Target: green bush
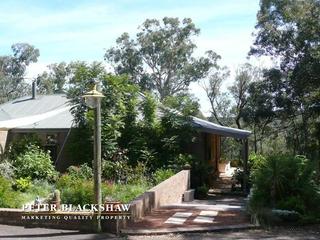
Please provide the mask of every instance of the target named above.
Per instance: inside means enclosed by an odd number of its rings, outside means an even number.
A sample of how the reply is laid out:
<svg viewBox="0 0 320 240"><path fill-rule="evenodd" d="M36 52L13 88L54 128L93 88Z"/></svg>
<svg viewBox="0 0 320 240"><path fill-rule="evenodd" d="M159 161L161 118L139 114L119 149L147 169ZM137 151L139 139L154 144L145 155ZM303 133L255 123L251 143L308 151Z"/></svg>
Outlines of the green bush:
<svg viewBox="0 0 320 240"><path fill-rule="evenodd" d="M176 173L171 169L158 169L153 175L153 181L155 185L156 185L160 183L174 175Z"/></svg>
<svg viewBox="0 0 320 240"><path fill-rule="evenodd" d="M22 192L26 192L32 185L31 178L29 177L25 178L20 178L15 180L15 184L13 185L14 189Z"/></svg>
<svg viewBox="0 0 320 240"><path fill-rule="evenodd" d="M103 161L102 164L102 177L107 180L116 182L117 183L126 183L128 182L133 170L128 164L126 160L121 160L123 161Z"/></svg>
<svg viewBox="0 0 320 240"><path fill-rule="evenodd" d="M93 171L91 167L86 163L84 163L78 167L76 166L72 166L68 167L67 172L72 178L90 179L93 177Z"/></svg>
<svg viewBox="0 0 320 240"><path fill-rule="evenodd" d="M103 161L102 164L102 177L107 180L112 181L116 183L132 184L146 181L148 177L148 169L146 165L146 163L141 162L137 162L137 165L134 167L129 165L126 159L121 159L123 160L111 161Z"/></svg>
<svg viewBox="0 0 320 240"><path fill-rule="evenodd" d="M195 197L199 199L205 199L207 198L207 194L209 189L208 186L204 185L197 187L195 193Z"/></svg>
<svg viewBox="0 0 320 240"><path fill-rule="evenodd" d="M23 203L22 200L22 199L18 192L13 191L11 183L8 179L6 179L1 176L0 177L0 207L5 208L14 208L21 207Z"/></svg>
<svg viewBox="0 0 320 240"><path fill-rule="evenodd" d="M57 173L54 168L49 154L45 152L39 147L35 145L29 145L24 153L18 155L15 161L14 160L14 165L16 169L16 178L25 178L30 177L33 179L44 179L49 181L53 181L57 177Z"/></svg>
<svg viewBox="0 0 320 240"><path fill-rule="evenodd" d="M259 161L252 169L251 177L253 184L252 195L250 199L250 207L251 211L256 212L264 208L279 208L292 211L292 210L305 215L317 213L320 218L320 208L319 204L320 197L317 186L314 181L315 175L314 168L311 162L303 156L296 156L279 155L275 156L270 156Z"/></svg>
<svg viewBox="0 0 320 240"><path fill-rule="evenodd" d="M136 185L142 184L142 185L149 180L149 174L148 176L149 169L147 168L147 164L143 162L138 162L136 166L133 168L132 169L131 176L129 176L129 180L128 183L131 184L138 184Z"/></svg>
<svg viewBox="0 0 320 240"><path fill-rule="evenodd" d="M85 204L92 203L94 194L93 193L93 183L94 182L83 179L76 179L69 175L63 175L58 179L56 183L56 187L61 193L61 199L62 203L69 204L79 204L83 205Z"/></svg>
<svg viewBox="0 0 320 240"><path fill-rule="evenodd" d="M41 198L46 198L53 189L53 186L46 181L40 180L36 180L31 183L28 179L18 179L19 188L17 185L17 181L13 186L11 181L0 176L0 207L9 208L21 208L23 204L34 201L37 196ZM21 191L15 191L14 188L19 190Z"/></svg>
<svg viewBox="0 0 320 240"><path fill-rule="evenodd" d="M115 184L113 187L111 195L111 198L115 200L118 200L124 203L127 203L131 201L149 189L150 185L146 182L145 183L135 184L125 184L127 185L121 184Z"/></svg>
<svg viewBox="0 0 320 240"><path fill-rule="evenodd" d="M39 146L41 145L41 141L37 135L35 134L27 134L12 141L9 146L7 154L8 158L12 161L14 160L20 155L24 153L28 150L31 145Z"/></svg>

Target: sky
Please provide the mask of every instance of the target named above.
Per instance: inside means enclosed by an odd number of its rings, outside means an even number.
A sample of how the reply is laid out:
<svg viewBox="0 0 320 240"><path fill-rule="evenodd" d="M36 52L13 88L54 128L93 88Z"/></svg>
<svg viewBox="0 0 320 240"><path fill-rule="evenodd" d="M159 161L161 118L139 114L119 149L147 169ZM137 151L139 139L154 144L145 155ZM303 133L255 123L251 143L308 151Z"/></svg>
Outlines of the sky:
<svg viewBox="0 0 320 240"><path fill-rule="evenodd" d="M248 61L247 54L254 39L252 35L256 21L256 15L259 8L259 0L253 0L134 0L47 0L13 0L9 1L0 1L0 55L7 55L12 53L10 48L13 43L24 42L31 44L40 50L40 56L37 63L30 66L27 71L27 77L33 77L45 70L48 64L63 61L67 62L77 60L90 61L102 61L105 50L115 45L116 38L124 32L128 32L133 38L138 31L138 27L148 18L161 19L167 17L191 18L196 25L201 31L199 36L195 40L197 47L194 56L202 56L206 50L212 50L222 56L220 64L229 67L232 73L239 65ZM190 86L190 90L200 101L202 111L207 115L209 114L209 104L205 97L202 87L198 83L194 83ZM268 65L268 60L250 59L253 64L261 66ZM224 90L231 84L234 74L231 75L224 85Z"/></svg>

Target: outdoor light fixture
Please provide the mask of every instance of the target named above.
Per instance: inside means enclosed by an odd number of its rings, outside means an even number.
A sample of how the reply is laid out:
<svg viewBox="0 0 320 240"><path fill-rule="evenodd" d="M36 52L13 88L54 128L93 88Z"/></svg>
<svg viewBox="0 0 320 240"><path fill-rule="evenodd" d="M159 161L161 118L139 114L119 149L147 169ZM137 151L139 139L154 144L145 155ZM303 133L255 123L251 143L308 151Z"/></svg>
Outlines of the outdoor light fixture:
<svg viewBox="0 0 320 240"><path fill-rule="evenodd" d="M104 97L104 95L98 91L96 89L96 84L95 84L92 90L84 94L83 97L85 100L87 106L91 108L96 108L100 99Z"/></svg>
<svg viewBox="0 0 320 240"><path fill-rule="evenodd" d="M93 164L94 186L94 198L95 202L99 207L102 203L101 186L101 100L104 96L103 94L96 90L96 85L94 85L93 90L86 93L83 97L88 107L94 108L94 155ZM101 212L100 207L96 215L95 228L96 232L101 232L101 222L100 218Z"/></svg>

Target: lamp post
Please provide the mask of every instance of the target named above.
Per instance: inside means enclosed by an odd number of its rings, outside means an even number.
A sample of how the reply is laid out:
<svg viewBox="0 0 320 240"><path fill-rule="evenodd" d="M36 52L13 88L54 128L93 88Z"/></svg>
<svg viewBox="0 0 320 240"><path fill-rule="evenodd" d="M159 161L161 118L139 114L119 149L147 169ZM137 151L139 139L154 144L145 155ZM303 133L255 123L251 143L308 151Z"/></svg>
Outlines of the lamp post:
<svg viewBox="0 0 320 240"><path fill-rule="evenodd" d="M96 231L99 232L101 231L101 223L100 219L101 211L99 206L102 204L101 187L101 100L104 96L103 94L96 90L96 85L94 85L93 90L86 93L83 96L88 107L93 108L94 110L94 159L93 164L94 186L94 197L95 202L98 206L98 211L96 217Z"/></svg>

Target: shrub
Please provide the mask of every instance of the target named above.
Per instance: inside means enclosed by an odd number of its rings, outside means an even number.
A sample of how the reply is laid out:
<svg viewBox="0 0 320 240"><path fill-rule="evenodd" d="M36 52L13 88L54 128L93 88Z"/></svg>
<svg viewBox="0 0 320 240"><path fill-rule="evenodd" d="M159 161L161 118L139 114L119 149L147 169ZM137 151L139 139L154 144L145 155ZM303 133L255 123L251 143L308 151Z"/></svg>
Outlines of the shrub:
<svg viewBox="0 0 320 240"><path fill-rule="evenodd" d="M41 141L37 135L35 134L27 134L12 141L9 146L7 154L9 159L11 160L15 160L18 156L24 153L28 150L31 145L39 146L41 145Z"/></svg>
<svg viewBox="0 0 320 240"><path fill-rule="evenodd" d="M290 196L284 199L279 201L276 205L277 208L285 210L294 210L300 213L305 213L306 209L305 203L304 202L300 196Z"/></svg>
<svg viewBox="0 0 320 240"><path fill-rule="evenodd" d="M55 180L57 173L55 170L50 158L50 155L42 150L36 145L29 145L26 151L18 156L14 162L14 166L16 167L16 177L21 178L31 177L31 179L45 179L51 181Z"/></svg>
<svg viewBox="0 0 320 240"><path fill-rule="evenodd" d="M78 167L76 166L71 166L67 169L67 173L73 178L90 179L93 177L93 171L91 167L86 163L83 164Z"/></svg>
<svg viewBox="0 0 320 240"><path fill-rule="evenodd" d="M14 173L15 169L11 163L9 161L5 160L4 161L0 163L0 176L2 176L8 179L12 179L14 177Z"/></svg>
<svg viewBox="0 0 320 240"><path fill-rule="evenodd" d="M93 182L85 179L75 179L68 175L63 175L58 179L56 184L56 188L60 190L61 194L61 199L62 203L69 204L82 204L92 203L94 195L93 190ZM121 184L103 183L101 188L103 200L106 198L110 200L115 200L123 202L128 202L132 200L139 195L146 191L150 186L149 182L145 181L138 184Z"/></svg>
<svg viewBox="0 0 320 240"><path fill-rule="evenodd" d="M319 215L320 210L318 202L320 198L317 188L314 182L315 173L312 163L303 156L296 156L279 155L275 156L270 156L260 161L253 169L251 177L253 183L252 196L250 200L250 207L253 212L256 212L263 208L282 208L288 210L294 210L301 214L313 214L314 210Z"/></svg>
<svg viewBox="0 0 320 240"><path fill-rule="evenodd" d="M13 184L14 189L22 192L26 192L26 190L28 190L32 185L31 178L29 177L25 178L22 178L16 179L14 186Z"/></svg>
<svg viewBox="0 0 320 240"><path fill-rule="evenodd" d="M45 197L47 197L54 189L54 185L50 183L46 180L36 180L38 179L34 180L33 179L31 187L26 191L32 195L34 200L36 196Z"/></svg>
<svg viewBox="0 0 320 240"><path fill-rule="evenodd" d="M13 191L11 183L8 179L6 179L1 176L0 177L0 207L7 208L14 208L21 207L23 203L21 197L18 192Z"/></svg>
<svg viewBox="0 0 320 240"><path fill-rule="evenodd" d="M178 155L175 159L170 165L170 168L177 170L175 171L180 171L184 166L189 165L191 164L193 159L192 155L186 154L178 154Z"/></svg>
<svg viewBox="0 0 320 240"><path fill-rule="evenodd" d="M136 166L133 168L132 169L130 177L129 175L128 183L133 184L144 184L146 181L147 183L149 178L148 174L149 170L147 167L147 164L143 162L138 162Z"/></svg>
<svg viewBox="0 0 320 240"><path fill-rule="evenodd" d="M118 183L127 183L132 173L133 169L128 165L127 161L123 161L125 160L121 161L103 161L102 164L102 176L107 180L114 181Z"/></svg>
<svg viewBox="0 0 320 240"><path fill-rule="evenodd" d="M195 194L196 198L201 199L205 199L207 198L207 194L209 189L208 186L204 185L201 186L196 188Z"/></svg>
<svg viewBox="0 0 320 240"><path fill-rule="evenodd" d="M115 184L113 188L113 190L111 194L112 199L114 199L120 201L124 203L127 203L134 199L138 196L145 192L150 186L147 182L143 182L145 183L135 184L125 184L127 185L119 184Z"/></svg>
<svg viewBox="0 0 320 240"><path fill-rule="evenodd" d="M167 179L175 174L175 172L171 169L158 169L153 175L153 180L155 185L156 185Z"/></svg>
<svg viewBox="0 0 320 240"><path fill-rule="evenodd" d="M11 181L0 176L0 207L11 208L21 208L22 205L29 202L34 201L37 196L41 198L46 198L53 189L53 186L46 181L41 180L35 180L34 182L30 182L29 179L18 179L14 185L12 185ZM15 188L20 191L14 191L13 188Z"/></svg>
<svg viewBox="0 0 320 240"><path fill-rule="evenodd" d="M58 179L56 184L56 188L60 190L61 194L61 199L62 203L71 204L80 204L82 205L87 204L93 202L93 185L92 181L90 181L83 179L74 179L72 176L68 175L63 175Z"/></svg>

